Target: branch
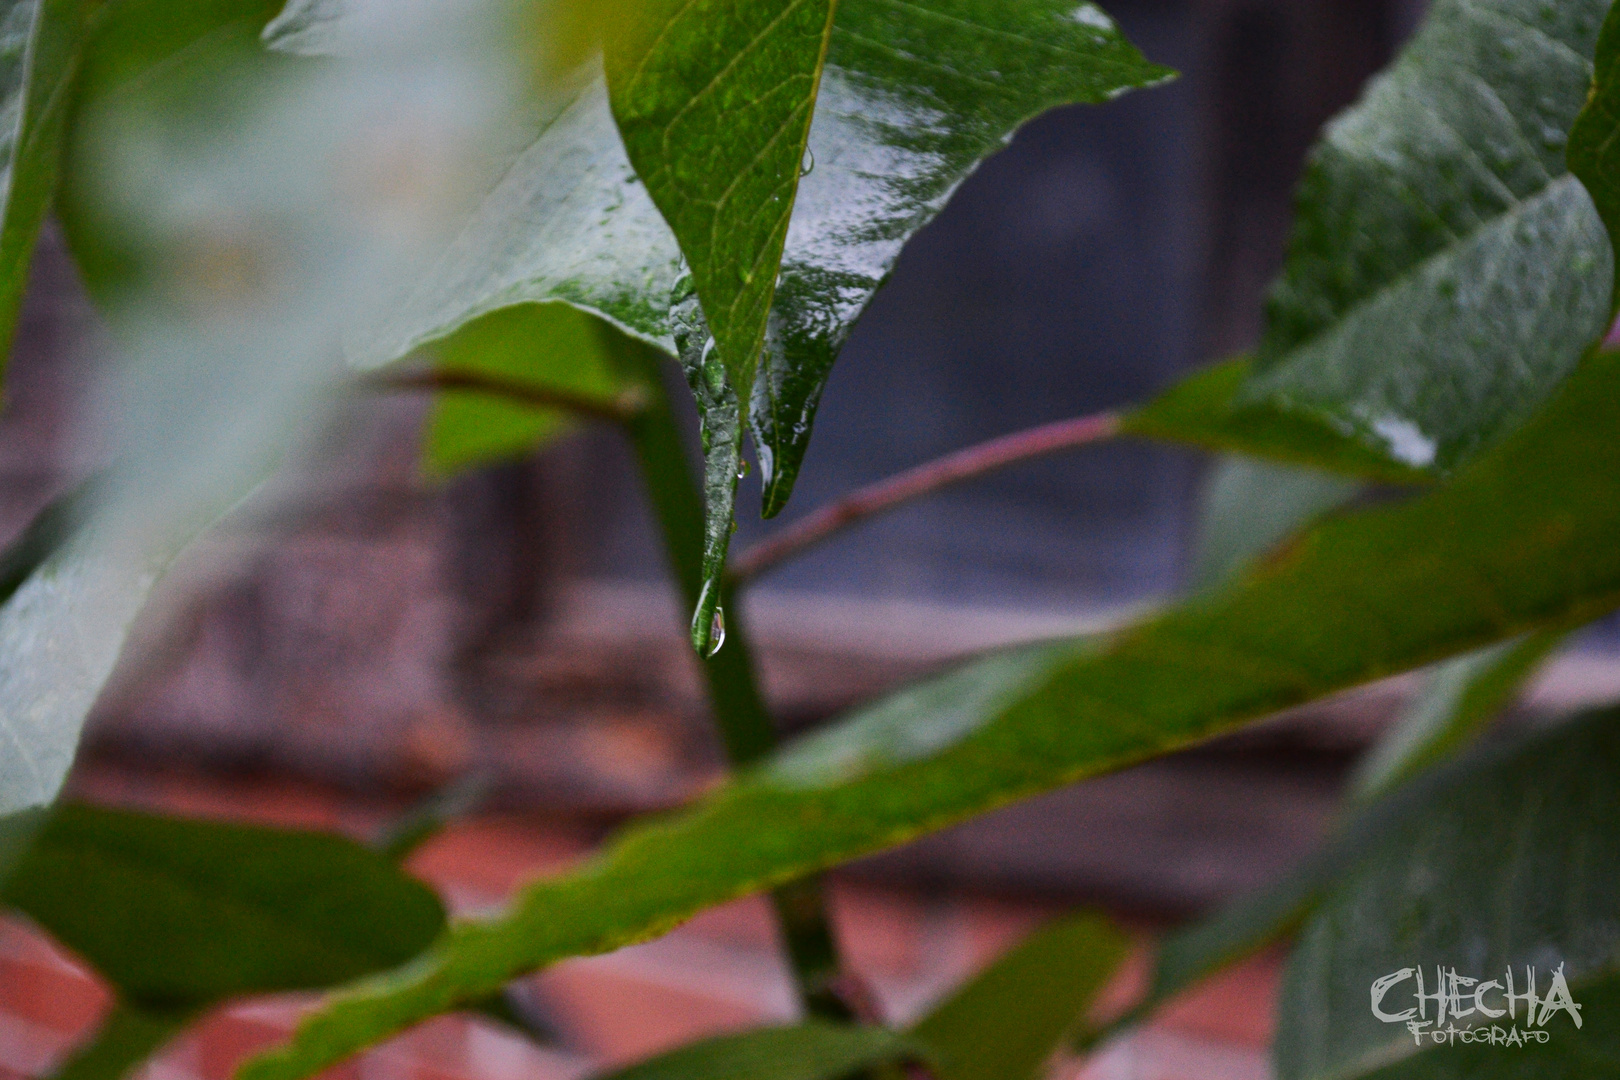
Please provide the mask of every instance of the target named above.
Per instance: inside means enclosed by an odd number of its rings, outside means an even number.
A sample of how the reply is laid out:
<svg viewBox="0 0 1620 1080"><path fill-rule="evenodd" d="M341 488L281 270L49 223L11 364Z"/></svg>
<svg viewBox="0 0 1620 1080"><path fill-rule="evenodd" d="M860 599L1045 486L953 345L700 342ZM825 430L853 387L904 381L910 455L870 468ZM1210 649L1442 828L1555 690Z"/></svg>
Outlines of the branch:
<svg viewBox="0 0 1620 1080"><path fill-rule="evenodd" d="M959 450L860 489L816 511L742 553L731 562L730 575L738 582L746 581L850 525L927 494L1023 460L1110 439L1120 432L1120 414L1110 411L1048 424L1003 436Z"/></svg>
<svg viewBox="0 0 1620 1080"><path fill-rule="evenodd" d="M372 385L385 390L416 391L462 390L486 394L533 407L561 409L585 417L622 424L635 419L646 407L645 393L638 389L627 390L612 398L603 398L535 385L482 373L447 371L392 373L371 380Z"/></svg>

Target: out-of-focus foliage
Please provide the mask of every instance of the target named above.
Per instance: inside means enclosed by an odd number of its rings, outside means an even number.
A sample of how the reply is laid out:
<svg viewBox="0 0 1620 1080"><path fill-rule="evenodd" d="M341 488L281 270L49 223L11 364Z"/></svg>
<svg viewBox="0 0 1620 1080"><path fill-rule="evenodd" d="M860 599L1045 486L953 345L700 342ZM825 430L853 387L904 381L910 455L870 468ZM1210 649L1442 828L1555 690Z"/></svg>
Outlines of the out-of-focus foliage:
<svg viewBox="0 0 1620 1080"><path fill-rule="evenodd" d="M1106 917L1085 913L1060 920L1039 930L949 996L912 1027L912 1034L931 1051L934 1072L943 1080L1036 1080L1066 1035L1084 1026L1086 1012L1125 956L1130 942Z"/></svg>
<svg viewBox="0 0 1620 1080"><path fill-rule="evenodd" d="M33 250L58 178L62 138L83 43L87 0L9 0L0 6L0 349L9 352Z"/></svg>
<svg viewBox="0 0 1620 1080"><path fill-rule="evenodd" d="M601 343L602 330L594 319L572 306L556 304L528 304L501 309L470 323L430 348L439 372L494 377L508 384L568 392L609 404L625 389ZM568 429L572 418L563 412L514 401L512 397L474 390L446 390L437 397L424 442L424 460L429 471L441 477L472 466L523 454Z"/></svg>

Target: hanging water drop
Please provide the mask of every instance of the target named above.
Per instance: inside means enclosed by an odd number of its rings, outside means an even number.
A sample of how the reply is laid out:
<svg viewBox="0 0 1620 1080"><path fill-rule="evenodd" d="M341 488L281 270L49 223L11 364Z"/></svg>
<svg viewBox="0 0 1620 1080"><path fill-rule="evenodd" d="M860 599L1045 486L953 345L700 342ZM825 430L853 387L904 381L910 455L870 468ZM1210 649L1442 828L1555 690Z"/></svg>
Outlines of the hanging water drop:
<svg viewBox="0 0 1620 1080"><path fill-rule="evenodd" d="M724 644L726 636L723 609L716 607L711 624L710 637L706 658L712 658L718 653Z"/></svg>
<svg viewBox="0 0 1620 1080"><path fill-rule="evenodd" d="M807 147L801 161L801 169L800 173L801 177L809 175L813 170L815 166L815 160L813 152Z"/></svg>
<svg viewBox="0 0 1620 1080"><path fill-rule="evenodd" d="M736 474L738 481L743 480L748 474L750 467L749 461L745 458L740 458Z"/></svg>

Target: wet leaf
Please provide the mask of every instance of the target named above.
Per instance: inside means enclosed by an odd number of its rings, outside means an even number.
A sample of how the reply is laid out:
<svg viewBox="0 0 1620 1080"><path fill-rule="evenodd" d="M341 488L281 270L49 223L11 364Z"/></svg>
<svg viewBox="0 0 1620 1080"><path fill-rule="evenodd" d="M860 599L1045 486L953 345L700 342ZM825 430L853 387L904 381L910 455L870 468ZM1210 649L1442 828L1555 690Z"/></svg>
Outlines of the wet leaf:
<svg viewBox="0 0 1620 1080"><path fill-rule="evenodd" d="M612 110L631 165L678 240L722 365L733 387L743 391L752 385L795 199L835 7L835 0L644 0L626 32L608 42L605 68Z"/></svg>
<svg viewBox="0 0 1620 1080"><path fill-rule="evenodd" d="M1358 683L1420 666L1543 626L1572 626L1620 606L1620 446L1608 434L1620 419L1620 354L1597 353L1542 416L1441 489L1405 503L1346 515L1310 530L1290 552L1221 589L1108 639L1052 642L998 653L885 700L797 743L678 816L632 830L577 873L528 886L498 920L459 924L420 961L387 977L348 989L307 1020L289 1045L245 1067L244 1080L295 1080L426 1017L493 990L520 971L654 937L706 907L908 839L1029 795L1174 749L1246 721Z"/></svg>
<svg viewBox="0 0 1620 1080"><path fill-rule="evenodd" d="M1448 470L1519 425L1544 401L1608 324L1614 260L1591 198L1565 165L1566 137L1587 96L1598 29L1609 4L1601 0L1438 0L1397 62L1370 84L1361 101L1330 124L1306 167L1287 262L1268 302L1267 325L1241 402L1273 405L1319 421L1403 465Z"/></svg>
<svg viewBox="0 0 1620 1080"><path fill-rule="evenodd" d="M1002 147L1020 123L1058 104L1105 101L1128 89L1164 81L1171 73L1145 61L1098 8L1056 0L936 0L901 5L890 0L844 0L838 6L793 216L789 224L764 357L751 393L750 421L766 467L767 514L784 505L806 445L821 387L854 322L889 274L905 241L932 218L979 161ZM355 357L367 365L387 362L489 310L511 303L560 298L676 353L667 312L680 270L680 249L620 145L600 72L587 67L575 89L549 110L530 147L517 157L432 273L385 327L354 343Z"/></svg>

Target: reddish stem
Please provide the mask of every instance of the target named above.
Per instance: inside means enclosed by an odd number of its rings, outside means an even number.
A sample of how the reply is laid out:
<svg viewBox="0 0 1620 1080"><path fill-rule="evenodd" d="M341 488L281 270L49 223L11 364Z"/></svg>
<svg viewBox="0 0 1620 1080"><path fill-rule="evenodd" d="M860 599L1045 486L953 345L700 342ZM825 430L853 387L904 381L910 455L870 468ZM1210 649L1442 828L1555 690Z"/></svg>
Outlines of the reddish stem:
<svg viewBox="0 0 1620 1080"><path fill-rule="evenodd" d="M732 559L730 572L736 581L746 581L852 524L948 486L976 477L1020 461L1113 438L1120 430L1120 415L1111 411L1047 424L993 439L954 452L869 485L815 511Z"/></svg>

